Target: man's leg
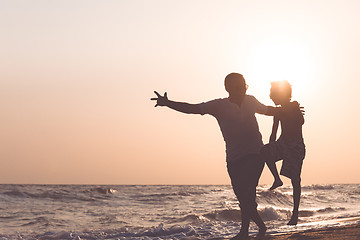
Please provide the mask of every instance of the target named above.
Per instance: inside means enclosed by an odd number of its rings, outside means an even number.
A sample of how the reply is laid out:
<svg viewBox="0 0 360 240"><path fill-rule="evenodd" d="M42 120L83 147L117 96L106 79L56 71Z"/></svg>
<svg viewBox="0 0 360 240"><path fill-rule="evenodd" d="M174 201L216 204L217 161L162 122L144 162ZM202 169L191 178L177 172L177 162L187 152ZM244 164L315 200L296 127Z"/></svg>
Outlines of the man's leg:
<svg viewBox="0 0 360 240"><path fill-rule="evenodd" d="M257 207L253 205L255 204L247 204L243 201L241 202L245 203L241 206L241 217L242 219L241 228L240 232L234 237L230 239L233 240L239 240L248 239L248 231L251 219L256 223L259 228L259 232L256 237L264 237L267 229L256 208Z"/></svg>
<svg viewBox="0 0 360 240"><path fill-rule="evenodd" d="M254 221L259 228L259 231L258 236L264 236L267 228L266 227L257 210L256 195L256 189L260 177L264 167L264 163L261 160L259 155L254 155L255 158L251 160L251 166L248 173L249 173L247 186L249 190L247 196L249 197L248 200L250 212L251 219Z"/></svg>
<svg viewBox="0 0 360 240"><path fill-rule="evenodd" d="M236 196L239 201L242 215L242 220L241 229L239 234L233 238L234 240L243 239L247 239L248 235L249 224L251 219L258 225L259 229L259 236L265 235L266 227L260 216L257 211L256 194L256 187L264 166L264 162L260 160L260 155L251 155L246 157L242 162L228 164L228 170L231 180L232 185Z"/></svg>
<svg viewBox="0 0 360 240"><path fill-rule="evenodd" d="M240 234L244 236L248 236L248 232L251 218L249 212L244 209L241 209L241 217L242 221L241 225Z"/></svg>
<svg viewBox="0 0 360 240"><path fill-rule="evenodd" d="M258 237L259 236L264 236L267 229L264 223L257 210L257 206L253 204L252 204L249 206L250 210L250 215L251 219L255 222L259 229Z"/></svg>
<svg viewBox="0 0 360 240"><path fill-rule="evenodd" d="M293 200L294 204L292 216L289 222L288 221L288 225L296 225L298 220L298 211L300 202L301 190L301 181L296 179L297 180L292 179L293 193Z"/></svg>
<svg viewBox="0 0 360 240"><path fill-rule="evenodd" d="M240 206L241 210L241 218L242 222L241 223L241 227L240 231L237 235L230 239L231 240L243 240L248 239L248 231L250 223L251 218L250 217L249 212L244 209Z"/></svg>
<svg viewBox="0 0 360 240"><path fill-rule="evenodd" d="M240 232L234 237L230 239L233 240L248 239L248 231L251 217L250 216L249 211L247 211L247 208L244 208L244 204L247 205L244 202L244 193L246 193L246 190L244 189L245 171L244 171L246 163L242 162L231 162L233 163L228 163L228 172L230 177L233 190L239 202L239 204L241 211L241 219L242 219Z"/></svg>

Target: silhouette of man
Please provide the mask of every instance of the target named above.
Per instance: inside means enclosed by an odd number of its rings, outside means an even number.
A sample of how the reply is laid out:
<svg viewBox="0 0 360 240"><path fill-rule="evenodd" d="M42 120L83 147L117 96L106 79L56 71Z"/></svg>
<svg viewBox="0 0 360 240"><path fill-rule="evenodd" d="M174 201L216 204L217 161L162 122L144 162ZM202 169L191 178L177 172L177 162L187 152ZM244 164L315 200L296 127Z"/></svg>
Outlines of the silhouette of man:
<svg viewBox="0 0 360 240"><path fill-rule="evenodd" d="M183 113L192 114L210 114L216 118L220 127L226 146L226 153L227 167L233 189L236 196L240 204L242 222L240 231L233 239L247 239L249 226L251 218L256 223L259 228L258 236L265 236L266 227L257 211L256 194L256 187L264 166L264 162L260 156L260 150L263 146L262 138L255 115L255 113L274 116L278 109L273 107L262 105L255 97L246 94L247 86L243 75L236 73L231 73L225 77L225 89L229 94L229 98L216 99L211 101L198 104L193 104L181 102L177 102L169 100L166 92L163 97L155 91L157 97L150 99L156 101L155 107L160 106L166 106L172 109Z"/></svg>

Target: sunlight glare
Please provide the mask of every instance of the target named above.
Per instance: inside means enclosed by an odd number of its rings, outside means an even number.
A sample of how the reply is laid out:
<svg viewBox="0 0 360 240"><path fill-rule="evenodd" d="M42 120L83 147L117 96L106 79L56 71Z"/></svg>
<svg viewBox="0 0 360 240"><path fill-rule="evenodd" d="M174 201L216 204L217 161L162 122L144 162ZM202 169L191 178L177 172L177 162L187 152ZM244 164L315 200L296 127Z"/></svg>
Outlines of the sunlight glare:
<svg viewBox="0 0 360 240"><path fill-rule="evenodd" d="M306 88L310 80L311 70L311 60L308 48L299 42L292 39L282 37L277 38L273 38L264 40L254 45L254 47L250 53L250 57L248 63L248 74L249 84L253 93L261 99L269 99L270 81L287 80L293 87L293 97L303 96L306 92Z"/></svg>

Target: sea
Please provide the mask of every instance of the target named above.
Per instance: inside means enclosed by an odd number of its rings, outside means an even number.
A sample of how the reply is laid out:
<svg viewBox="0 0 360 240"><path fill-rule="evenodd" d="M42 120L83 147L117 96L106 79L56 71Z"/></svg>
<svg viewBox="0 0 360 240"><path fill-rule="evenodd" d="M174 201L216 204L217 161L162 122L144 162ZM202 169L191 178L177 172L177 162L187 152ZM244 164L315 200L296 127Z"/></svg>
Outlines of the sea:
<svg viewBox="0 0 360 240"><path fill-rule="evenodd" d="M194 239L224 239L232 237L238 233L241 220L241 216L238 204L230 185L212 185L206 186L182 185L35 185L0 185L0 240L15 239L142 239L150 240L175 239L189 240ZM355 223L360 223L360 184L337 184L333 185L313 185L303 186L301 198L299 222L297 226L287 226L293 203L291 186L283 186L273 191L269 191L267 186L259 186L257 190L258 210L268 229L268 234L275 234ZM257 229L256 225L252 223L250 227L250 235L256 234Z"/></svg>

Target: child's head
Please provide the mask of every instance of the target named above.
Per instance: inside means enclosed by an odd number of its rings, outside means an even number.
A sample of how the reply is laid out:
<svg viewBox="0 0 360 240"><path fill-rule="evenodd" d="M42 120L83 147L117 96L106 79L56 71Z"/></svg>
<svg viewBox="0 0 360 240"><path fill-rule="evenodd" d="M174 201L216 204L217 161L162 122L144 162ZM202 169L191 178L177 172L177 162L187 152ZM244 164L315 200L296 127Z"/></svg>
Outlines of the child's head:
<svg viewBox="0 0 360 240"><path fill-rule="evenodd" d="M284 103L289 102L292 96L292 88L290 84L285 80L281 81L279 81L271 82L270 97L276 105L280 105Z"/></svg>
<svg viewBox="0 0 360 240"><path fill-rule="evenodd" d="M245 80L242 74L236 73L231 73L226 76L224 84L225 86L226 91L231 95L244 94L246 93L247 87Z"/></svg>

